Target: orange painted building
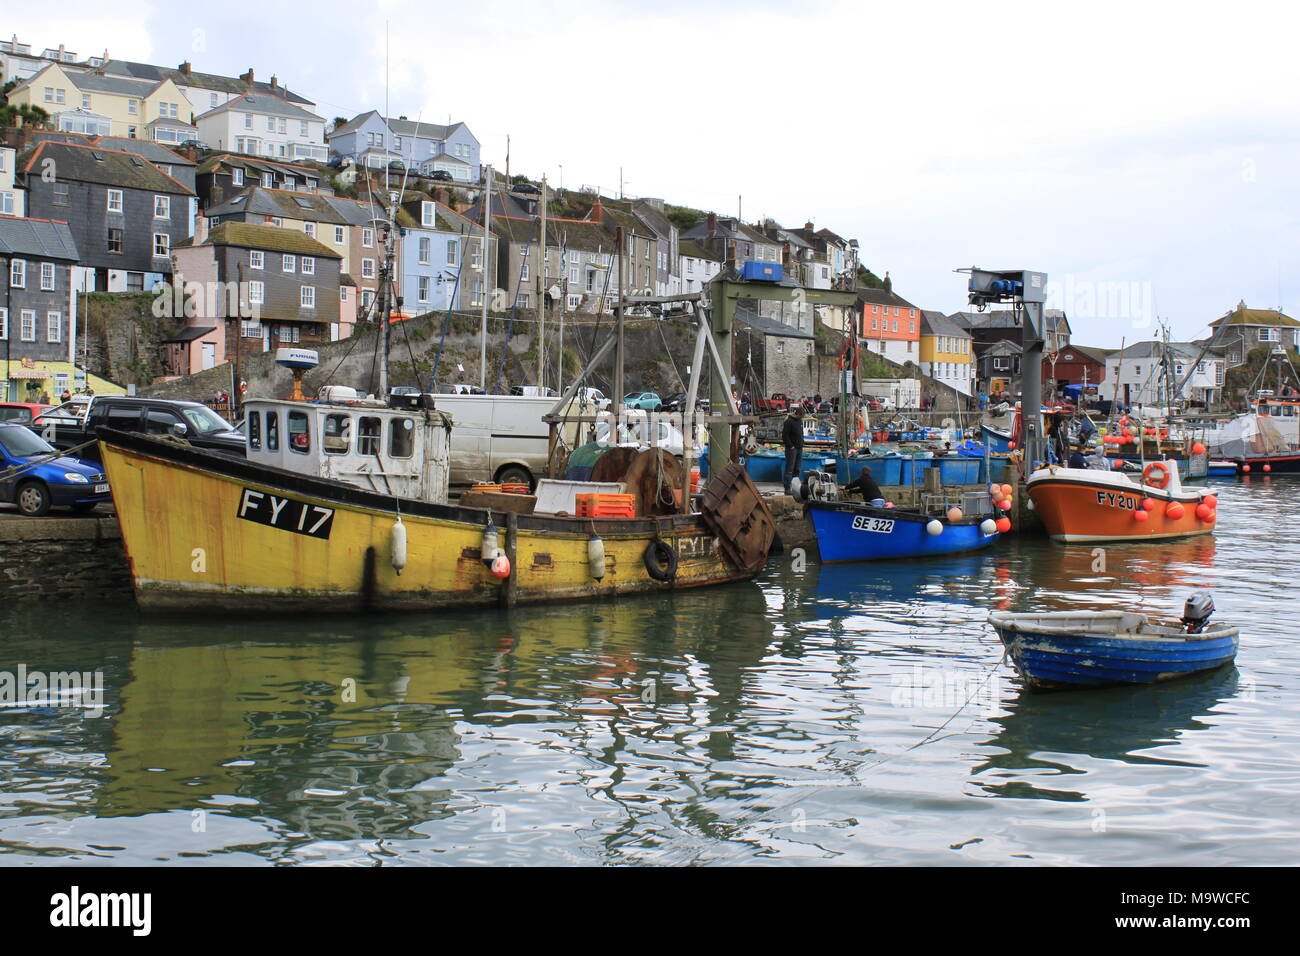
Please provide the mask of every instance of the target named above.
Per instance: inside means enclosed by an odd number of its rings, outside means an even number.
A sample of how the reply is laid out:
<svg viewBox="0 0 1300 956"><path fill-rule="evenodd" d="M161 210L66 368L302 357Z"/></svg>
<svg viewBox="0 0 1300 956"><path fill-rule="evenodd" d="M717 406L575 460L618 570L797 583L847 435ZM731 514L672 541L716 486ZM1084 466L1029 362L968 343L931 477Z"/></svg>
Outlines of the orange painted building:
<svg viewBox="0 0 1300 956"><path fill-rule="evenodd" d="M920 362L920 346L922 317L920 308L893 293L888 287L857 290L860 337L865 347L897 363Z"/></svg>

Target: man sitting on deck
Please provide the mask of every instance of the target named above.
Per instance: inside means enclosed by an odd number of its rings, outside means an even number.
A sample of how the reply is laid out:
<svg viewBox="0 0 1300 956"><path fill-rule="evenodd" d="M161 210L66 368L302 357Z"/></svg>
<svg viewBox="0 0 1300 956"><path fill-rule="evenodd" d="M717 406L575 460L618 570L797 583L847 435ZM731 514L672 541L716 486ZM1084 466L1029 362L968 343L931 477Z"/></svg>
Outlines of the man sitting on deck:
<svg viewBox="0 0 1300 956"><path fill-rule="evenodd" d="M861 493L864 501L878 507L884 507L885 501L882 490L869 470L864 468L856 479L846 485L844 491L849 492L856 492Z"/></svg>
<svg viewBox="0 0 1300 956"><path fill-rule="evenodd" d="M1076 445L1073 449L1068 461L1068 467L1072 468L1085 469L1089 467L1086 459L1081 448Z"/></svg>

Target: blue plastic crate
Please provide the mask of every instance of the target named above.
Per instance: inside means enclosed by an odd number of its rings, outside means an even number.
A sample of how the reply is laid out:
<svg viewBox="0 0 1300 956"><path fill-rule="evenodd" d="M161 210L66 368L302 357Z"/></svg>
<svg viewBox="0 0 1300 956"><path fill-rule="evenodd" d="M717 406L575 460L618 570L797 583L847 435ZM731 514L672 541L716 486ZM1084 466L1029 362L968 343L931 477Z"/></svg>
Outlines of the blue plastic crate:
<svg viewBox="0 0 1300 956"><path fill-rule="evenodd" d="M781 263L750 261L745 261L741 269L741 278L746 281L761 281L778 282L783 279L783 267Z"/></svg>

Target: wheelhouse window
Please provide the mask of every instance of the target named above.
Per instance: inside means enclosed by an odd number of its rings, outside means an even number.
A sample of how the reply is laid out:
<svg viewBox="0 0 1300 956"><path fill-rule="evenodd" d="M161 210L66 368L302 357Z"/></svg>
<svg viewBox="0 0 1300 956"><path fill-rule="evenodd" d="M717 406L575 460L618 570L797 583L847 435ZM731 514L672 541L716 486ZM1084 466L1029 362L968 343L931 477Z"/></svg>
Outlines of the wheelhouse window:
<svg viewBox="0 0 1300 956"><path fill-rule="evenodd" d="M394 418L390 424L390 436L389 455L394 458L412 458L414 444L415 424L411 418Z"/></svg>
<svg viewBox="0 0 1300 956"><path fill-rule="evenodd" d="M380 450L381 434L381 421L378 417L365 416L360 418L358 425L357 442L357 452L362 455L369 456L377 456Z"/></svg>
<svg viewBox="0 0 1300 956"><path fill-rule="evenodd" d="M247 436L249 448L255 450L260 450L261 446L261 413L257 411L253 411L249 413L247 423Z"/></svg>
<svg viewBox="0 0 1300 956"><path fill-rule="evenodd" d="M325 453L335 455L347 454L350 448L351 440L351 416L344 414L329 414L325 419L322 440L322 446Z"/></svg>
<svg viewBox="0 0 1300 956"><path fill-rule="evenodd" d="M278 413L273 411L266 412L266 447L268 451L278 452L279 448L278 419Z"/></svg>
<svg viewBox="0 0 1300 956"><path fill-rule="evenodd" d="M287 419L288 445L291 451L300 454L309 454L311 449L310 424L307 413L299 411L289 411Z"/></svg>

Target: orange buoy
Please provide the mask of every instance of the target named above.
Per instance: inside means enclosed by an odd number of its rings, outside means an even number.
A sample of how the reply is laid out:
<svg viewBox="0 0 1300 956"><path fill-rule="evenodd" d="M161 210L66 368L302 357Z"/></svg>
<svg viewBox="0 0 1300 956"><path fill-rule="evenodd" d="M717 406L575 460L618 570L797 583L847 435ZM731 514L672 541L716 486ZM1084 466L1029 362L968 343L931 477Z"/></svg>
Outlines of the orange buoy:
<svg viewBox="0 0 1300 956"><path fill-rule="evenodd" d="M1181 519L1184 515L1185 511L1184 506L1180 503L1176 501L1170 503L1166 506L1165 513L1170 520L1176 520Z"/></svg>
<svg viewBox="0 0 1300 956"><path fill-rule="evenodd" d="M1241 467L1243 473L1250 473L1252 467L1248 464L1243 464Z"/></svg>
<svg viewBox="0 0 1300 956"><path fill-rule="evenodd" d="M1142 509L1138 509L1133 512L1133 517L1136 522L1144 522L1148 520L1148 512Z"/></svg>
<svg viewBox="0 0 1300 956"><path fill-rule="evenodd" d="M1198 518L1202 520L1207 520L1208 516L1213 513L1213 510L1203 502L1198 504L1195 510L1195 513Z"/></svg>
<svg viewBox="0 0 1300 956"><path fill-rule="evenodd" d="M1202 498L1202 502L1206 504L1213 509L1217 508L1217 496L1213 494L1209 494Z"/></svg>
<svg viewBox="0 0 1300 956"><path fill-rule="evenodd" d="M1004 498L996 502L997 507L1005 511L1011 509L1011 502Z"/></svg>
<svg viewBox="0 0 1300 956"><path fill-rule="evenodd" d="M1008 442L1008 450L1012 451L1016 450L1017 446L1017 442L1013 440Z"/></svg>
<svg viewBox="0 0 1300 956"><path fill-rule="evenodd" d="M1194 455L1198 455L1205 454L1206 450L1206 446L1199 442L1195 442L1192 446L1191 450Z"/></svg>
<svg viewBox="0 0 1300 956"><path fill-rule="evenodd" d="M1005 533L1009 531L1011 527L1011 522L1009 518L1003 515L996 520L996 528L998 532Z"/></svg>
<svg viewBox="0 0 1300 956"><path fill-rule="evenodd" d="M490 568L492 574L497 577L503 579L509 577L511 571L509 558L503 553L497 555L492 561Z"/></svg>
<svg viewBox="0 0 1300 956"><path fill-rule="evenodd" d="M1150 513L1155 511L1156 507L1156 501L1148 497L1143 499L1141 503L1142 509Z"/></svg>
<svg viewBox="0 0 1300 956"><path fill-rule="evenodd" d="M948 510L947 515L949 521L955 523L963 519L963 511L958 507L954 506Z"/></svg>
<svg viewBox="0 0 1300 956"><path fill-rule="evenodd" d="M1013 487L1009 484L1003 484L1000 489L1004 495L1010 497L1013 493Z"/></svg>
<svg viewBox="0 0 1300 956"><path fill-rule="evenodd" d="M1207 523L1214 523L1217 518L1217 512L1212 510L1211 510L1204 520Z"/></svg>
<svg viewBox="0 0 1300 956"><path fill-rule="evenodd" d="M1262 466L1262 470L1266 473L1271 472L1271 464L1266 463Z"/></svg>

